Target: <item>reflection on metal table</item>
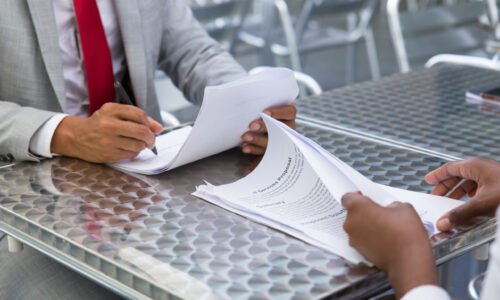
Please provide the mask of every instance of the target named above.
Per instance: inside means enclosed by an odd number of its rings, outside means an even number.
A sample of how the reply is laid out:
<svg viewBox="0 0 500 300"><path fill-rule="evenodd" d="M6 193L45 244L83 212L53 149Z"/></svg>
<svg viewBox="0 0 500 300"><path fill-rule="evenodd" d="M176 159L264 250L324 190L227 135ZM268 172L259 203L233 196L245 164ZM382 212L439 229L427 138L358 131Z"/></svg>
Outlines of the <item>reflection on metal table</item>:
<svg viewBox="0 0 500 300"><path fill-rule="evenodd" d="M0 170L0 229L10 235L126 297L165 299L170 296L194 299L261 299L307 299L331 296L348 299L373 295L388 288L388 283L383 274L373 269L351 266L335 255L311 246L284 234L231 213L192 196L195 186L207 180L215 184L230 182L242 176L255 162L234 150L157 176L146 177L122 173L108 167L65 158L49 160L38 164L22 163ZM442 164L446 160L315 125L299 122L299 130L376 182L419 191L428 191L430 187L421 182L424 174ZM433 237L434 247L438 263L442 263L492 239L496 225L490 220L472 228L451 234Z"/></svg>
<svg viewBox="0 0 500 300"><path fill-rule="evenodd" d="M446 156L451 159L464 158L472 156L483 156L500 160L500 107L469 104L465 102L465 90L500 81L500 73L476 68L452 66L440 66L429 69L403 74L398 74L375 81L361 83L327 92L321 95L296 101L300 118L316 123L374 136L396 144L403 144L416 150Z"/></svg>

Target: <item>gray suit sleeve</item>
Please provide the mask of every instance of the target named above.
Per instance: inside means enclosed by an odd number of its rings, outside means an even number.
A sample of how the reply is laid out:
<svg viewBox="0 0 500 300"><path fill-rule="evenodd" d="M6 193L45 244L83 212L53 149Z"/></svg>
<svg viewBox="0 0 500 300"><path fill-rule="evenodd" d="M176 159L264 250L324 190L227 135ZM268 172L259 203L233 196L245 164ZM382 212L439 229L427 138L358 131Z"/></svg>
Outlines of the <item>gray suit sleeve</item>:
<svg viewBox="0 0 500 300"><path fill-rule="evenodd" d="M162 39L162 48L160 52L159 68L168 74L173 81L190 101L196 104L201 103L205 86L222 84L246 76L246 72L220 44L211 38L193 16L191 10L186 4L184 0L171 0L164 6L163 21L164 27Z"/></svg>
<svg viewBox="0 0 500 300"><path fill-rule="evenodd" d="M13 155L16 160L21 161L27 160L34 161L39 161L38 157L30 153L29 148L30 142L32 137L39 128L49 119L57 113L37 109L29 107L22 107L12 102L0 101L0 128L3 128L0 131L0 154L4 155L9 154Z"/></svg>

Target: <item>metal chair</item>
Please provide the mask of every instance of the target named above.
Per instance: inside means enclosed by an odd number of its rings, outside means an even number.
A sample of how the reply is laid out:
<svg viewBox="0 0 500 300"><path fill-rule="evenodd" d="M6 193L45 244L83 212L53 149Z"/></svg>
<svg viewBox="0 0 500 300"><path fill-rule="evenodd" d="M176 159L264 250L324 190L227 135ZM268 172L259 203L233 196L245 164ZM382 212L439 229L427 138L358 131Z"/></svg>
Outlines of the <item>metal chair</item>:
<svg viewBox="0 0 500 300"><path fill-rule="evenodd" d="M485 0L486 2L488 13L488 23L486 24L490 29L492 33L491 37L486 41L485 46L487 52L492 53L492 59L486 58L460 55L446 54L440 54L433 57L424 65L429 68L437 64L444 63L462 65L482 68L496 71L500 71L500 24L497 4L495 0Z"/></svg>
<svg viewBox="0 0 500 300"><path fill-rule="evenodd" d="M421 65L431 57L439 53L448 53L463 54L484 57L488 54L484 50L484 42L488 37L488 31L483 29L478 19L485 12L483 3L475 1L463 1L455 3L434 5L428 4L415 10L404 12L400 11L401 0L387 0L387 13L391 38L395 49L398 66L401 72L407 72L413 67Z"/></svg>
<svg viewBox="0 0 500 300"><path fill-rule="evenodd" d="M277 65L275 59L290 58L291 65L294 70L301 72L303 68L301 59L301 55L331 47L348 46L347 70L353 71L355 67L354 46L363 39L366 43L372 78L378 78L380 74L376 49L370 25L377 4L377 0L305 0L298 14L292 19L286 2L282 0L266 0L264 13L267 14L261 33L250 30L245 25L239 35L240 39L248 44L262 49L265 57L260 63L267 65ZM345 28L322 24L317 20L325 16L344 17L347 24ZM278 12L279 26L275 25L274 11ZM353 75L348 75L348 83L354 81Z"/></svg>
<svg viewBox="0 0 500 300"><path fill-rule="evenodd" d="M356 60L355 55L355 48L358 43L364 40L370 68L372 79L376 79L380 77L380 71L376 47L371 26L372 19L378 3L378 0L331 0L329 1L307 0L301 12L297 18L296 25L296 30L300 53L307 53L331 47L347 46L347 57L346 61L347 67L347 83L353 83L355 80ZM346 24L346 28L342 28L330 26L324 26L314 21L325 16L329 17L340 16L345 17Z"/></svg>

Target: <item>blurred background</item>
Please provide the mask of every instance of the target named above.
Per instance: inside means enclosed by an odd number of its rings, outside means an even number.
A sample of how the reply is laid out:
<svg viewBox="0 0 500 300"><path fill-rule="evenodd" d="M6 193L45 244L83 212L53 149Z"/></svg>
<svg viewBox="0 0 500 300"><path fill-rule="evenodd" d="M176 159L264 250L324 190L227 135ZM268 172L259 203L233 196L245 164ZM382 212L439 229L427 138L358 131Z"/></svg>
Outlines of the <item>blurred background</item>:
<svg viewBox="0 0 500 300"><path fill-rule="evenodd" d="M297 72L302 88L301 97L367 80L375 80L387 75L421 69L432 57L432 63L447 62L451 61L456 64L477 65L488 68L493 60L498 60L500 51L499 41L500 33L496 0L473 1L469 0L186 0L191 7L194 14L212 37L217 40L251 73L260 67L281 66L290 68ZM482 248L440 267L440 278L443 285L455 299L475 299L468 291L470 281L486 269L487 247ZM199 109L189 103L173 85L165 74L157 73L157 89L165 120L170 126L194 120ZM453 54L461 56L443 57L438 54Z"/></svg>
<svg viewBox="0 0 500 300"><path fill-rule="evenodd" d="M221 42L236 59L249 71L261 66L283 66L308 75L323 91L400 72L405 72L422 68L428 60L436 55L446 53L477 57L491 58L498 50L497 35L493 29L498 22L498 15L495 0L474 1L470 0L185 0L191 7L194 14L213 38ZM158 73L157 87L163 110L170 112L181 122L193 120L198 110L191 106L173 86L164 74ZM317 93L317 89L304 89L302 96Z"/></svg>

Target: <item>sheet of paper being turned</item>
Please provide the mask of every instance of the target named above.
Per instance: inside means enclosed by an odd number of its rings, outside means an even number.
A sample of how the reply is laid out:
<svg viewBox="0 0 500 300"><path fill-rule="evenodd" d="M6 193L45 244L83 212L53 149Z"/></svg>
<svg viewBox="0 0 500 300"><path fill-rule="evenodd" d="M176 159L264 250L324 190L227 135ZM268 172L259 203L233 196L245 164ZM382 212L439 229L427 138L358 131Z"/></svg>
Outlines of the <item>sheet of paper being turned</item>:
<svg viewBox="0 0 500 300"><path fill-rule="evenodd" d="M263 115L269 134L268 148L261 162L254 171L245 177L233 183L217 186L209 184L199 186L194 195L246 217L289 234L306 242L341 256L354 263L362 263L371 264L365 258L349 245L347 236L343 228L346 212L339 201L346 192L360 191L381 205L387 205L395 200L412 203L431 234L436 232L435 222L445 212L461 204L462 202L441 197L403 190L375 183L355 170L311 140L299 134L282 123Z"/></svg>
<svg viewBox="0 0 500 300"><path fill-rule="evenodd" d="M147 149L140 153L135 159L123 161L110 165L120 170L145 174L158 174L219 153L237 146L241 143L241 137L248 129L249 124L254 120L259 118L260 113L267 108L288 104L294 101L298 94L298 86L293 71L283 68L269 68L258 73L223 85L206 87L204 99L194 126L180 129L158 137L155 141L159 156L155 156Z"/></svg>

